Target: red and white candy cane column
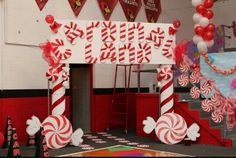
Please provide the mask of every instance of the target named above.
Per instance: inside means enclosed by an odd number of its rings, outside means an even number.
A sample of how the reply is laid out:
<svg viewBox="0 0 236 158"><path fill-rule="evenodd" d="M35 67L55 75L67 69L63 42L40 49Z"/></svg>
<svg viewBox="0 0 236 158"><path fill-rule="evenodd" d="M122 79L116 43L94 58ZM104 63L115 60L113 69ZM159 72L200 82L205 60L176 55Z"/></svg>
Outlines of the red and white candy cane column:
<svg viewBox="0 0 236 158"><path fill-rule="evenodd" d="M55 68L55 72L57 72L57 79L52 81L52 102L51 107L52 111L52 115L62 115L64 113L65 109L65 87L63 85L64 80L62 76L63 76L64 71L63 69L65 66L65 64L60 64L59 66Z"/></svg>
<svg viewBox="0 0 236 158"><path fill-rule="evenodd" d="M174 98L173 79L172 65L161 65L159 69L158 70L158 81L160 81L160 98L161 102L160 105L161 111L161 115L172 112L174 112L173 106L174 102Z"/></svg>

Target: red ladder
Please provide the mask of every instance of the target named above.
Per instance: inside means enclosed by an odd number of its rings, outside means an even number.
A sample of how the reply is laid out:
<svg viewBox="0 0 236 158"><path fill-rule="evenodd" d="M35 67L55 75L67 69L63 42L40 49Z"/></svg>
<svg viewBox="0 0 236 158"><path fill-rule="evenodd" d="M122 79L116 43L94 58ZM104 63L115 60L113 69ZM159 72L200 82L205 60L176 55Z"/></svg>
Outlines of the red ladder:
<svg viewBox="0 0 236 158"><path fill-rule="evenodd" d="M117 66L116 64L115 75L114 86L113 91L112 102L110 110L110 116L109 121L108 130L113 127L121 126L124 127L124 132L127 133L128 131L128 116L129 98L129 91L130 85L131 71L132 65L122 65L118 64ZM118 70L119 66L120 67L124 68L124 76L125 86L124 84L125 89L123 93L121 92L117 92L116 85L117 84ZM128 71L127 69L128 67ZM127 74L128 72L128 76Z"/></svg>

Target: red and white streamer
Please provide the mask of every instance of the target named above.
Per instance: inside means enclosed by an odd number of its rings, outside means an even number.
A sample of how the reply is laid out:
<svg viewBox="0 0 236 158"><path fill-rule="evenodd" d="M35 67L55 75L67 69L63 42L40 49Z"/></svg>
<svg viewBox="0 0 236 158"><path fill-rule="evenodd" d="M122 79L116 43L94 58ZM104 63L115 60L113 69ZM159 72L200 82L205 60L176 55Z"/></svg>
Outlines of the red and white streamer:
<svg viewBox="0 0 236 158"><path fill-rule="evenodd" d="M116 39L117 30L116 32L117 29L116 24L109 21L110 22L103 22L102 25L103 27L101 31L102 33L102 41L105 42L114 42Z"/></svg>
<svg viewBox="0 0 236 158"><path fill-rule="evenodd" d="M146 39L146 40L152 42L150 41L154 42L154 46L155 48L159 48L162 44L165 36L164 31L159 27L158 26L156 30L152 30Z"/></svg>
<svg viewBox="0 0 236 158"><path fill-rule="evenodd" d="M173 39L171 38L169 39L168 39L164 45L163 49L162 50L162 55L166 57L167 58L169 58L173 56L172 51L170 51L171 47L173 43Z"/></svg>
<svg viewBox="0 0 236 158"><path fill-rule="evenodd" d="M85 34L83 30L82 30L78 27L77 23L76 23L72 21L70 23L64 26L65 34L67 37L67 38L71 44L74 44L72 45L76 44L76 39L77 37L84 38Z"/></svg>
<svg viewBox="0 0 236 158"><path fill-rule="evenodd" d="M123 42L125 42L126 38L126 33L127 27L126 23L120 23L120 40Z"/></svg>
<svg viewBox="0 0 236 158"><path fill-rule="evenodd" d="M135 61L135 47L130 43L126 43L128 44L121 44L121 45L119 49L119 61L120 63L124 63L125 61L125 53L127 49L129 52L129 61L130 63L134 63Z"/></svg>
<svg viewBox="0 0 236 158"><path fill-rule="evenodd" d="M139 42L143 42L144 40L144 26L143 24L139 22L139 23L134 24L136 23L129 24L128 33L128 38L129 42L133 42L134 40L135 31L137 28L138 32L138 40Z"/></svg>
<svg viewBox="0 0 236 158"><path fill-rule="evenodd" d="M58 76L59 76L57 80L54 82L52 82L52 106L51 104L52 108L51 107L52 111L52 115L62 115L64 113L65 109L65 87L63 85L63 81L64 83L63 76L62 78L64 72L63 67L65 67L65 64L60 64L56 69L57 73L58 71Z"/></svg>
<svg viewBox="0 0 236 158"><path fill-rule="evenodd" d="M146 42L144 43L139 43L139 45L137 53L137 59L138 63L149 63L151 59L151 46Z"/></svg>
<svg viewBox="0 0 236 158"><path fill-rule="evenodd" d="M52 50L54 54L57 58L61 60L65 60L71 57L72 53L71 49L63 49L64 45L65 45L63 40L61 39L55 39L55 41L53 42L51 42L51 44L53 48Z"/></svg>
<svg viewBox="0 0 236 158"><path fill-rule="evenodd" d="M93 32L94 28L99 28L100 26L100 22L93 22L89 23L86 29L87 33L87 40L91 42L93 39Z"/></svg>
<svg viewBox="0 0 236 158"><path fill-rule="evenodd" d="M97 57L93 57L92 52L92 44L91 43L87 43L85 47L85 59L88 64L95 64L98 60L98 58Z"/></svg>
<svg viewBox="0 0 236 158"><path fill-rule="evenodd" d="M100 59L101 63L105 63L107 59L109 59L111 63L117 62L116 61L116 51L115 47L113 43L104 43L101 49L101 54Z"/></svg>
<svg viewBox="0 0 236 158"><path fill-rule="evenodd" d="M174 112L173 106L174 102L173 81L173 77L172 66L170 65L162 65L158 72L159 74L158 80L159 80L161 84L160 87L160 97L161 101L160 105L161 109L161 115L172 112Z"/></svg>

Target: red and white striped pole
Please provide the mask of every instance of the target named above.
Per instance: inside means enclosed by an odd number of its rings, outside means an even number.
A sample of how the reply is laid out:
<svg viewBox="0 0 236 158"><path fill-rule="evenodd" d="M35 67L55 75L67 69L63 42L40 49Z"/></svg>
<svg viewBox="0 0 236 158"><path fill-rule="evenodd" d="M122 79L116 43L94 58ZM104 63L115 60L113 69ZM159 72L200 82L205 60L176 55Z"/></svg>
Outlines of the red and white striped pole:
<svg viewBox="0 0 236 158"><path fill-rule="evenodd" d="M64 113L65 109L65 93L66 89L64 85L63 84L64 82L63 75L65 71L63 69L65 66L65 64L60 64L59 66L55 68L51 68L47 74L45 75L49 78L48 79L52 81L52 103L51 105L52 113L50 114L55 115L62 115Z"/></svg>
<svg viewBox="0 0 236 158"><path fill-rule="evenodd" d="M172 65L161 65L159 69L158 67L158 80L160 83L160 98L161 102L160 103L161 115L168 113L170 113L174 112L174 107L173 109L174 101L174 93L173 78Z"/></svg>

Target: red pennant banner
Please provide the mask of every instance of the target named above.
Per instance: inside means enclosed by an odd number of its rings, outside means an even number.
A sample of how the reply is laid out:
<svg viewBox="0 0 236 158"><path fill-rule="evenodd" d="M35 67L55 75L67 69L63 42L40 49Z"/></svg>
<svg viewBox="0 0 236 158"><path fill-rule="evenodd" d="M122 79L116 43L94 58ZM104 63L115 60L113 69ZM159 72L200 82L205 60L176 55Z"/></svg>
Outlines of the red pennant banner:
<svg viewBox="0 0 236 158"><path fill-rule="evenodd" d="M119 0L120 3L125 14L127 20L131 22L134 22L137 16L142 5L142 4L141 0Z"/></svg>
<svg viewBox="0 0 236 158"><path fill-rule="evenodd" d="M48 1L49 0L35 0L40 10L41 11L45 6Z"/></svg>
<svg viewBox="0 0 236 158"><path fill-rule="evenodd" d="M161 13L161 4L160 0L144 0L145 9L146 15L148 22L152 23L156 23Z"/></svg>
<svg viewBox="0 0 236 158"><path fill-rule="evenodd" d="M112 13L118 1L119 0L98 0L98 3L102 13L105 19L105 20L109 20Z"/></svg>
<svg viewBox="0 0 236 158"><path fill-rule="evenodd" d="M76 17L78 16L80 12L86 1L87 0L68 0L69 3Z"/></svg>

